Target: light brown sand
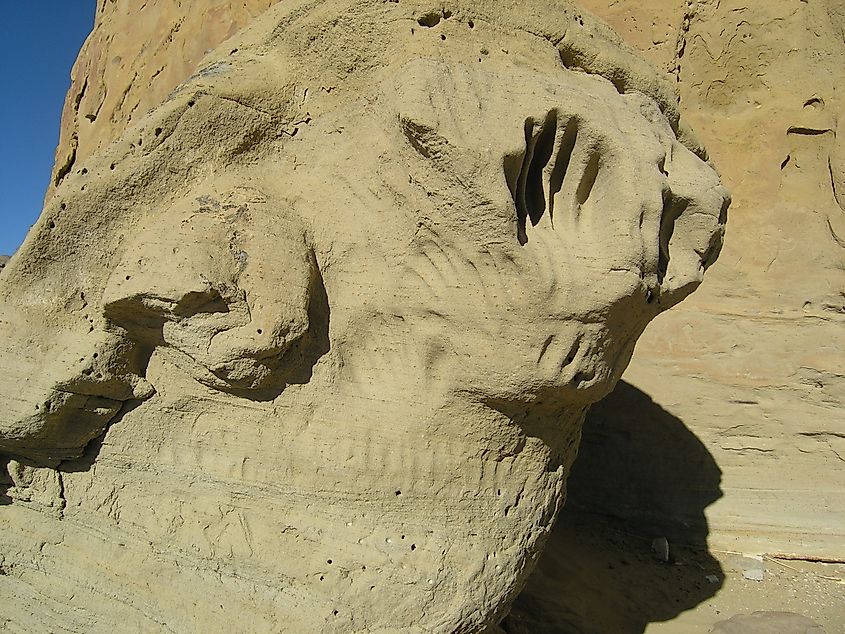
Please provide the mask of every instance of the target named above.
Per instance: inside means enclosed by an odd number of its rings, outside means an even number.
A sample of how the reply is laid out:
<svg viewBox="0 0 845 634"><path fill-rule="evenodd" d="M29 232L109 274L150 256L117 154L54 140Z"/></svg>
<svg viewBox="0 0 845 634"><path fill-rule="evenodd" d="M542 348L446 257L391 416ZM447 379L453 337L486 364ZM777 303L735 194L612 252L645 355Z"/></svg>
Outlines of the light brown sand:
<svg viewBox="0 0 845 634"><path fill-rule="evenodd" d="M780 560L764 557L760 560L729 552L713 552L700 548L670 544L672 556L669 563L660 563L652 552L650 536L636 534L629 525L594 514L564 510L537 568L502 627L509 634L578 634L707 633L716 624L735 615L763 611L785 611L803 615L823 627L827 634L845 633L845 565ZM753 570L763 570L763 581L747 580L742 573Z"/></svg>

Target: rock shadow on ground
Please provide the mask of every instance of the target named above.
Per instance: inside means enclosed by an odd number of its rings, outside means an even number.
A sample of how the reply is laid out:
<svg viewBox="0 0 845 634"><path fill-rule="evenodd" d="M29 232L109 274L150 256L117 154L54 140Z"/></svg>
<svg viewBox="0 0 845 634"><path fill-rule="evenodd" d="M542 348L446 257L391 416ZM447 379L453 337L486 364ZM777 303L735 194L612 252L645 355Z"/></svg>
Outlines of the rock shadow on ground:
<svg viewBox="0 0 845 634"><path fill-rule="evenodd" d="M641 634L649 623L667 621L715 596L725 578L720 564L707 549L708 528L704 510L722 495L720 487L721 473L713 457L698 438L678 419L633 385L622 381L611 395L593 407L585 424L582 443L568 484L568 500L535 570L501 627L507 634L600 634L604 633ZM653 549L653 540L663 538L669 543L669 562L660 562Z"/></svg>

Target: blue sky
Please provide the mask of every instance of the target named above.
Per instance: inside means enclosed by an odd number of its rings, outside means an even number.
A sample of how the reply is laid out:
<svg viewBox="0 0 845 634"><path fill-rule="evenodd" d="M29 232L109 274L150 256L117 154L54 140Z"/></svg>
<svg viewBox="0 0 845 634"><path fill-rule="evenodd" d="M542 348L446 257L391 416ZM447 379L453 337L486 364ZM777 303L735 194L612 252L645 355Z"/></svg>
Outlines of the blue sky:
<svg viewBox="0 0 845 634"><path fill-rule="evenodd" d="M59 132L59 124L64 97L70 85L70 70L84 40L92 29L96 0L16 0L3 3L3 17L0 21L0 81L2 85L2 98L0 102L0 120L5 121L0 154L0 254L10 255L21 243L29 227L38 218L49 179Z"/></svg>

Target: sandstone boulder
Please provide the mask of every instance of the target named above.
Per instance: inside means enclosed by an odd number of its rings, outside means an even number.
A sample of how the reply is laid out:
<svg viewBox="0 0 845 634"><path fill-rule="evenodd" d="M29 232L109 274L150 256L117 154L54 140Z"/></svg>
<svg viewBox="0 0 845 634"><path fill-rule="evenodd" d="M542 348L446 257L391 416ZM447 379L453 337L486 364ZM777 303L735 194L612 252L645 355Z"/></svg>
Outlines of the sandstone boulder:
<svg viewBox="0 0 845 634"><path fill-rule="evenodd" d="M17 628L57 631L133 629L286 631L297 632L481 632L498 623L527 577L560 508L586 410L617 383L647 322L694 291L720 251L729 196L699 147L683 134L672 90L606 28L569 3L458 1L447 7L422 2L302 1L274 5L209 54L194 72L148 114L126 126L114 141L73 159L0 284L1 450L7 454L6 505L0 508L0 584Z"/></svg>

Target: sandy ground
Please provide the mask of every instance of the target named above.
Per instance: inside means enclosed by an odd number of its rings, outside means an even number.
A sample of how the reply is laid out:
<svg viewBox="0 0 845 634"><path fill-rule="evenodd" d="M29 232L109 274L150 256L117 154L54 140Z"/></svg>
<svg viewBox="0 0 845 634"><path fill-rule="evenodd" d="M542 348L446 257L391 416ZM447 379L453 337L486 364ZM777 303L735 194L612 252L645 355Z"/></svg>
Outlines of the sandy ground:
<svg viewBox="0 0 845 634"><path fill-rule="evenodd" d="M819 634L820 629L808 629L808 623L818 624L826 634L845 634L845 565L817 563L748 556L707 546L714 543L707 515L709 506L724 496L721 468L705 444L686 424L632 384L622 381L612 395L591 408L579 452L568 482L568 500L535 571L502 627L509 634L576 634L709 633L715 627L719 634ZM669 562L657 560L651 546L657 537L668 541ZM716 625L740 616L728 625ZM767 614L742 617L759 611Z"/></svg>
<svg viewBox="0 0 845 634"><path fill-rule="evenodd" d="M735 553L710 551L704 548L670 544L670 561L662 564L652 550L653 536L638 535L624 522L589 513L565 509L531 579L501 627L509 634L576 634L707 633L718 624L738 615L767 612L750 620L737 619L717 631L754 634L818 633L837 634L845 632L845 565L748 557ZM778 614L785 612L801 615L806 619ZM823 629L807 629L811 621Z"/></svg>

